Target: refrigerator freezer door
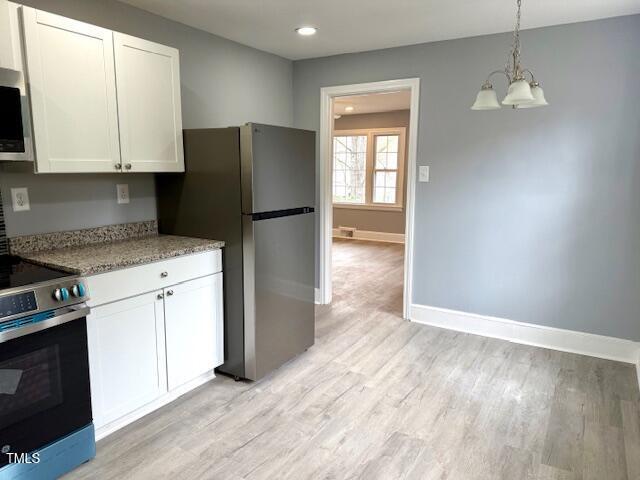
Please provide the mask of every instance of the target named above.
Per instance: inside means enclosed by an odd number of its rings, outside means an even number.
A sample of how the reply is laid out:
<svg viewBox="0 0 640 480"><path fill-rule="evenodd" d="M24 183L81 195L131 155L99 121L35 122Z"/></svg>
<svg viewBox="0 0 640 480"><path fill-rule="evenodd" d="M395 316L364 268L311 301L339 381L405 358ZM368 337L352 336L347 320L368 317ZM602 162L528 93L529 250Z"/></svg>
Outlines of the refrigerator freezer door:
<svg viewBox="0 0 640 480"><path fill-rule="evenodd" d="M315 205L315 132L311 131L251 123L241 127L242 208L243 214L274 211Z"/></svg>
<svg viewBox="0 0 640 480"><path fill-rule="evenodd" d="M245 297L245 377L256 381L313 345L315 325L314 314L314 292L315 262L314 247L315 213L308 213L254 221L250 215L243 215L244 271Z"/></svg>

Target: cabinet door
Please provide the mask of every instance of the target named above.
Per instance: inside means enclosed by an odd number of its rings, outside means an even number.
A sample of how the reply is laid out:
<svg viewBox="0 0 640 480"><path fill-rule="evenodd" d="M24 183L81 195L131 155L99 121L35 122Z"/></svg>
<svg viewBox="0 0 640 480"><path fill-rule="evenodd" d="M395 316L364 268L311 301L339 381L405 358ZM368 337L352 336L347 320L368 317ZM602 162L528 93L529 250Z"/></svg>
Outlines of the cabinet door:
<svg viewBox="0 0 640 480"><path fill-rule="evenodd" d="M141 172L173 172L184 171L180 88L179 55L178 50L134 37L114 32L114 41L122 158L124 171Z"/></svg>
<svg viewBox="0 0 640 480"><path fill-rule="evenodd" d="M165 318L168 386L169 391L215 368L223 363L223 311L222 288L222 272L213 275L190 281L165 289Z"/></svg>
<svg viewBox="0 0 640 480"><path fill-rule="evenodd" d="M23 7L23 23L32 108L36 156L37 172L115 172L120 160L112 31L27 7Z"/></svg>
<svg viewBox="0 0 640 480"><path fill-rule="evenodd" d="M0 29L0 68L17 70L14 58L14 53L13 38L11 28L5 28L10 25L11 20L10 15L9 2L2 0L0 3L0 26L3 26Z"/></svg>
<svg viewBox="0 0 640 480"><path fill-rule="evenodd" d="M100 427L133 411L160 396L166 392L166 368L163 315L163 301L158 291L93 308L87 319L92 402L95 426Z"/></svg>

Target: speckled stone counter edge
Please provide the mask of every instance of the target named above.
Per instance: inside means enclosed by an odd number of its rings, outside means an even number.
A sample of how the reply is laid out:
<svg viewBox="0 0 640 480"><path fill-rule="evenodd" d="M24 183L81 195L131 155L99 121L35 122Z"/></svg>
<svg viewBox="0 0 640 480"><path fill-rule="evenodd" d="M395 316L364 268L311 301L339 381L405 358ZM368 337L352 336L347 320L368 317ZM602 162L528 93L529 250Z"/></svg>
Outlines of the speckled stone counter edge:
<svg viewBox="0 0 640 480"><path fill-rule="evenodd" d="M112 225L78 230L38 234L9 238L9 251L15 255L93 244L103 243L158 235L158 226L156 220L146 221Z"/></svg>
<svg viewBox="0 0 640 480"><path fill-rule="evenodd" d="M139 238L142 245L133 257L129 258L116 251L123 243L123 241L105 242L105 248L114 250L108 254L109 259L102 258L97 260L95 255L83 260L83 250L82 245L78 250L74 250L71 265L65 255L70 254L68 250L55 250L25 253L22 257L32 263L78 275L92 275L173 258L181 256L195 254L219 249L225 246L225 241L196 239L187 237L173 236L154 236ZM166 245L164 250L160 251L154 249L150 252L145 252L146 247L143 243L147 240L151 241L170 242L174 245ZM124 242L129 246L135 245L138 240L134 238ZM96 253L90 245L84 245L92 253Z"/></svg>

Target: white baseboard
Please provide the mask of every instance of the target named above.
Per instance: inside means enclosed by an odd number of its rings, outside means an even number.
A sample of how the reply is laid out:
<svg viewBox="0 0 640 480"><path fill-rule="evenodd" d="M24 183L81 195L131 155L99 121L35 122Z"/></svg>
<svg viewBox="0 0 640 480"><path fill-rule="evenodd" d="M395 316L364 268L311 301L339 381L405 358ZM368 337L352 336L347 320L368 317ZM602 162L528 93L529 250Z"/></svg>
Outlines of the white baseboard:
<svg viewBox="0 0 640 480"><path fill-rule="evenodd" d="M396 233L380 232L360 230L355 230L352 237L347 237L340 234L340 229L333 228L333 237L342 239L357 240L364 240L381 242L392 243L397 243L404 244L405 238L405 234Z"/></svg>
<svg viewBox="0 0 640 480"><path fill-rule="evenodd" d="M315 304L321 304L321 292L319 288L315 288Z"/></svg>
<svg viewBox="0 0 640 480"><path fill-rule="evenodd" d="M96 441L100 440L131 423L141 418L163 406L175 400L186 393L194 389L215 378L215 371L210 371L190 381L179 387L164 394L160 397L130 413L118 419L101 426L96 426L95 435Z"/></svg>
<svg viewBox="0 0 640 480"><path fill-rule="evenodd" d="M457 331L506 340L517 343L618 361L637 365L640 383L640 343L629 340L532 324L429 306L412 304L410 319L415 322Z"/></svg>

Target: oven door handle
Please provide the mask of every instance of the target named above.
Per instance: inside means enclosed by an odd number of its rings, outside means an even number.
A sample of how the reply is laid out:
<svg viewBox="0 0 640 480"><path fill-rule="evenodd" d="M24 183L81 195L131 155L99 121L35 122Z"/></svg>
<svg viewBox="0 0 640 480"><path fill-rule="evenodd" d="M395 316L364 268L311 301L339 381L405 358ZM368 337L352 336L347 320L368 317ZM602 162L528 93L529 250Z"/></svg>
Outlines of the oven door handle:
<svg viewBox="0 0 640 480"><path fill-rule="evenodd" d="M83 307L70 309L64 313L55 316L49 319L26 325L2 332L0 332L0 343L3 343L7 341L27 335L63 324L75 320L86 317L90 311L89 307L83 306Z"/></svg>

